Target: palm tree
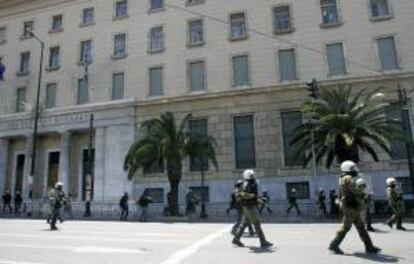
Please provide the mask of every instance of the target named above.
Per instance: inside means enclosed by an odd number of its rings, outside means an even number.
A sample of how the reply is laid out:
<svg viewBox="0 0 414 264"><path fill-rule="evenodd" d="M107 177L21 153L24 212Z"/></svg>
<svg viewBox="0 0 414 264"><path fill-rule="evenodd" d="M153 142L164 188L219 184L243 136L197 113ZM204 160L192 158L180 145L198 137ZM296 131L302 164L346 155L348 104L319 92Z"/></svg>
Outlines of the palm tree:
<svg viewBox="0 0 414 264"><path fill-rule="evenodd" d="M179 215L178 202L178 189L182 174L182 160L188 156L197 157L201 157L208 160L211 160L216 168L218 167L215 152L215 143L213 138L205 135L186 132L185 129L187 122L191 117L189 113L182 121L178 129L172 112L166 112L159 117L151 119L141 124L147 131L146 136L134 143L130 148L124 160L124 170L128 172L128 179L131 180L139 168L148 168L158 163L158 165L166 164L167 174L170 185L170 192L168 202L168 207L171 215Z"/></svg>
<svg viewBox="0 0 414 264"><path fill-rule="evenodd" d="M313 131L316 164L320 164L324 162L327 168L331 167L334 160L341 162L347 160L359 161L359 151L368 152L374 161L378 161L378 155L373 145L377 145L391 156L390 141L395 138L404 139L405 137L398 122L390 119L385 114L385 109L390 106L375 99L383 95L380 88L376 89L368 93L366 89L362 89L352 96L352 87L338 87L331 89L322 89L320 98L314 102L305 102L302 107L302 112L310 116L311 122L305 123L299 126L294 132L294 136L290 144L295 146L297 155L305 155L304 162L305 167L312 158L312 153L309 151L312 147L312 129Z"/></svg>

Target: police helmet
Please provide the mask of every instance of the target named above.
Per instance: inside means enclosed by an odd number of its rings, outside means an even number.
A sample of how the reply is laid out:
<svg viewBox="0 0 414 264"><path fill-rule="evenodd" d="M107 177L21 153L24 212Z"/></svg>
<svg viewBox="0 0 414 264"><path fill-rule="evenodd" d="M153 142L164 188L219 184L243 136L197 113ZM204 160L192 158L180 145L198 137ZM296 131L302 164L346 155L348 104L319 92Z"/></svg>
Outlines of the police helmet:
<svg viewBox="0 0 414 264"><path fill-rule="evenodd" d="M342 172L348 173L349 172L357 172L358 170L358 168L355 162L349 160L342 162L342 163L340 167Z"/></svg>
<svg viewBox="0 0 414 264"><path fill-rule="evenodd" d="M55 186L56 188L61 187L63 187L63 183L61 182L56 182Z"/></svg>
<svg viewBox="0 0 414 264"><path fill-rule="evenodd" d="M249 180L254 179L255 172L253 171L255 170L249 169L245 170L243 173L243 177L245 180Z"/></svg>
<svg viewBox="0 0 414 264"><path fill-rule="evenodd" d="M235 185L233 186L238 187L242 186L243 182L242 180L238 180L235 184Z"/></svg>
<svg viewBox="0 0 414 264"><path fill-rule="evenodd" d="M358 188L366 188L366 181L364 179L360 178L356 180L356 184Z"/></svg>
<svg viewBox="0 0 414 264"><path fill-rule="evenodd" d="M392 186L396 184L396 179L392 177L388 177L390 178L387 178L386 182L387 186Z"/></svg>

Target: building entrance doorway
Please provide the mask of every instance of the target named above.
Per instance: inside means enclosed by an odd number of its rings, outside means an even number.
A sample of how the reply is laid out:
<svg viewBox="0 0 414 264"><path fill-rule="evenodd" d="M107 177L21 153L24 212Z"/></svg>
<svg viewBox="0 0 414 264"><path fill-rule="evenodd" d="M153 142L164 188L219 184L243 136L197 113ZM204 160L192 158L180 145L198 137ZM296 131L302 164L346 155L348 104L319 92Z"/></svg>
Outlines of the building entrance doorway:
<svg viewBox="0 0 414 264"><path fill-rule="evenodd" d="M48 171L47 178L47 184L48 190L49 190L55 187L56 182L58 181L59 171L59 166L60 152L49 152L48 155L48 168L47 173Z"/></svg>
<svg viewBox="0 0 414 264"><path fill-rule="evenodd" d="M14 194L17 190L18 191L21 193L23 188L24 168L25 162L25 154L20 154L16 156L15 178Z"/></svg>

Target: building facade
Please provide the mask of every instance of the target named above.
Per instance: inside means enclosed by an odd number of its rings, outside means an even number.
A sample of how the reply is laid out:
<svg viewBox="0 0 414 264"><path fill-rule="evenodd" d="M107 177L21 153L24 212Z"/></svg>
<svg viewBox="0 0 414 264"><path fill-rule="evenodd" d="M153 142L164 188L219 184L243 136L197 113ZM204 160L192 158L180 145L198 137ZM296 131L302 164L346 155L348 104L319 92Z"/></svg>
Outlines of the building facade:
<svg viewBox="0 0 414 264"><path fill-rule="evenodd" d="M0 191L11 190L32 191L34 199L42 199L57 180L64 181L66 190L78 201L84 200L88 186L92 186L94 201L117 201L125 190L134 194L135 199L144 189L150 189L157 202L164 203L169 186L165 173L159 168L137 174L133 181L128 181L123 168L123 159L131 144L142 135L140 123L167 111L173 112L178 121L190 112L193 116L188 128L200 129L217 139L218 172L211 165L205 173L209 203L227 201L234 182L245 168L255 168L262 185L273 199L285 199L290 188L296 188L301 199L313 199L318 188L329 189L337 185L338 169L317 168L316 177L310 168L302 168L300 159L292 156L292 148L289 144L293 129L306 120L300 113L300 106L307 98L306 83L315 77L322 86L353 85L354 89L384 87L387 101L398 101L397 86L412 90L414 82L414 2L410 0L273 0L259 1L237 0L216 1L204 0L183 1L173 0L50 0L24 1L0 0L0 56L6 69L0 88ZM380 162L373 162L367 155L361 155L361 168L370 180L376 196L383 197L386 177L395 175L409 194L409 174L404 146L399 142L393 142L393 158L380 151ZM30 175L34 109L41 51L39 40L45 43L44 62L40 94L40 111L35 170L33 180ZM200 173L190 160L185 160L179 200L184 201L185 190L190 187L200 191ZM94 114L93 161L93 178L87 177L90 116Z"/></svg>

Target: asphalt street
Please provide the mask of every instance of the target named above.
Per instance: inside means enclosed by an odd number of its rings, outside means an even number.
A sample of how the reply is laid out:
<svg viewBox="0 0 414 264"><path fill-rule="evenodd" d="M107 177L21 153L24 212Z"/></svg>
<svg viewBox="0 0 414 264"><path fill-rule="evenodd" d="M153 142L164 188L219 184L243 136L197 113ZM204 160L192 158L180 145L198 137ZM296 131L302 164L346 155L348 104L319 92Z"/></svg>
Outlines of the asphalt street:
<svg viewBox="0 0 414 264"><path fill-rule="evenodd" d="M365 254L363 245L360 241L354 228L349 234L341 247L347 253L342 256L333 255L326 249L339 224L264 224L263 228L268 239L276 244L271 250L260 250L258 238L243 237L246 248L238 248L231 245L230 224L147 223L123 222L97 222L67 221L59 225L60 231L49 231L45 221L33 220L10 220L0 219L0 264L58 264L62 263L88 264L103 263L126 264L132 263L151 264L224 264L234 263L247 264L274 263L283 264L304 263L308 264L357 263L414 263L414 224L407 224L408 231L404 232L393 230L382 224L373 225L379 230L372 235L375 244L383 249L382 254L375 256Z"/></svg>

